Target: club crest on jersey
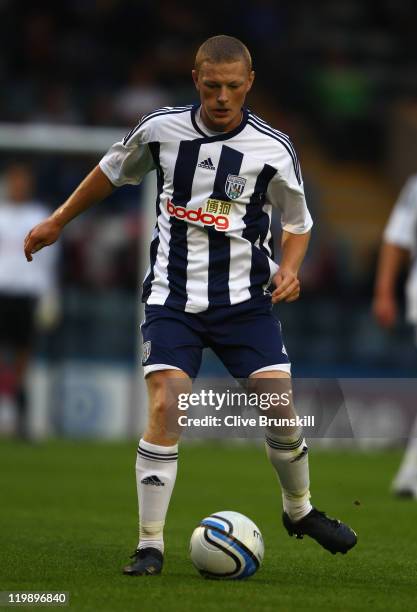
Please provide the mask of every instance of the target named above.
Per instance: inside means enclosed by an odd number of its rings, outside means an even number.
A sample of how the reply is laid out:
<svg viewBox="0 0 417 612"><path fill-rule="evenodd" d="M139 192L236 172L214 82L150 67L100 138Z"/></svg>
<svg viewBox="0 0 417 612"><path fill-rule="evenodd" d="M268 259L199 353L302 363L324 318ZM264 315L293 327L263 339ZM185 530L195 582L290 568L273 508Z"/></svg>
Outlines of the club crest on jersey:
<svg viewBox="0 0 417 612"><path fill-rule="evenodd" d="M143 344L142 363L143 364L145 364L149 357L151 353L151 341L147 341Z"/></svg>
<svg viewBox="0 0 417 612"><path fill-rule="evenodd" d="M246 183L246 179L242 177L234 175L228 174L225 185L225 191L228 197L232 199L236 199L242 195Z"/></svg>

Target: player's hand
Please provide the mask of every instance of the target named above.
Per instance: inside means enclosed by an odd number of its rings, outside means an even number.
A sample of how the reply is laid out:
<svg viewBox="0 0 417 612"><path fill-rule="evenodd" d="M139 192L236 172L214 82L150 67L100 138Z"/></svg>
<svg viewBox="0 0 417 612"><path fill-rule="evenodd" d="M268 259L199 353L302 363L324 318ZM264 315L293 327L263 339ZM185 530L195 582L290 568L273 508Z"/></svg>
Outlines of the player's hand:
<svg viewBox="0 0 417 612"><path fill-rule="evenodd" d="M373 315L380 326L388 329L393 327L396 321L397 317L397 304L396 300L393 296L389 295L383 295L379 296L376 296L373 301L372 308Z"/></svg>
<svg viewBox="0 0 417 612"><path fill-rule="evenodd" d="M25 238L24 245L24 252L28 262L32 261L32 255L46 246L53 244L59 237L62 229L61 225L53 217L49 217L32 229Z"/></svg>
<svg viewBox="0 0 417 612"><path fill-rule="evenodd" d="M274 277L273 281L276 287L272 294L272 303L274 304L281 301L290 302L297 300L300 294L300 283L296 273L281 267Z"/></svg>

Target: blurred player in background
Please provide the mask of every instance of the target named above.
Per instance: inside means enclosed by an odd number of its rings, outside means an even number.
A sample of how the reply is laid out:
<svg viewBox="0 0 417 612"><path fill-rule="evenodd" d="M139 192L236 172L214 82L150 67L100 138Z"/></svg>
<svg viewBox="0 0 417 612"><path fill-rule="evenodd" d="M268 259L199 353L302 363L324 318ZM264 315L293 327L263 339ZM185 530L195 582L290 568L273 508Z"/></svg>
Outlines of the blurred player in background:
<svg viewBox="0 0 417 612"><path fill-rule="evenodd" d="M33 174L29 166L21 163L8 165L4 174L5 195L0 201L0 394L10 396L15 404L17 411L17 434L24 439L29 436L27 417L27 400L25 386L25 377L33 349L36 326L49 327L57 321L58 307L56 295L56 248L46 251L37 261L35 266L28 268L21 246L25 236L31 227L40 222L48 213L48 209L33 199L34 183Z"/></svg>
<svg viewBox="0 0 417 612"><path fill-rule="evenodd" d="M397 284L400 274L407 265L409 272L405 288L406 298L406 316L409 323L414 326L415 334L415 340L417 344L417 175L413 175L408 180L403 188L393 209L383 236L383 241L380 252L375 287L375 293L373 303L373 312L377 321L383 328L390 329L395 325L398 315ZM392 489L394 493L400 496L417 498L417 419L416 419L400 468L392 484Z"/></svg>
<svg viewBox="0 0 417 612"><path fill-rule="evenodd" d="M197 53L193 78L202 104L179 107L165 107L147 115L121 141L113 145L100 163L61 207L29 234L25 242L25 255L30 262L33 253L56 240L64 227L71 219L124 184L138 184L149 170L157 169L157 219L150 250L150 267L143 286L146 320L142 326L144 345L143 365L149 392L149 417L147 429L139 443L136 466L140 521L138 547L124 573L130 575L159 574L162 569L164 548L163 528L177 473L178 437L169 429L168 398L171 378L181 379L188 390L200 367L203 347L211 346L233 376L242 379L290 379L290 363L282 340L280 326L272 314L271 295L267 289L273 278L276 288L272 295L272 303L297 300L300 292L298 272L307 248L312 221L306 205L299 163L289 137L274 129L243 106L254 79L250 52L239 40L225 35L207 39ZM283 524L290 535L309 535L329 551L345 553L356 544L356 535L349 527L317 510L310 504L308 454L301 428L293 427L290 431L268 430L266 440L267 454L280 480L283 496ZM280 267L273 260L270 226L272 205L280 211L283 230Z"/></svg>

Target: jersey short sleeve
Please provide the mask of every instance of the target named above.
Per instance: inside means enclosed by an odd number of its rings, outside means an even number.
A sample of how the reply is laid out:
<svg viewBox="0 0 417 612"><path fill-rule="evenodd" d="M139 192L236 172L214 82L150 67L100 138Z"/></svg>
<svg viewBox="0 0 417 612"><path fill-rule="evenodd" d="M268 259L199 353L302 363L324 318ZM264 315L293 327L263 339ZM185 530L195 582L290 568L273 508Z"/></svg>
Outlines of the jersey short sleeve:
<svg viewBox="0 0 417 612"><path fill-rule="evenodd" d="M281 213L281 223L282 229L290 233L299 234L307 233L311 229L313 222L306 203L302 179L299 164L294 151L293 155L285 149L280 155L278 164L276 164L277 172L270 184L268 191L268 198L272 205L278 208Z"/></svg>
<svg viewBox="0 0 417 612"><path fill-rule="evenodd" d="M402 190L392 211L384 232L384 241L391 244L414 251L416 247L417 217L417 174L407 180Z"/></svg>
<svg viewBox="0 0 417 612"><path fill-rule="evenodd" d="M134 185L140 184L146 174L155 168L154 161L149 147L150 137L150 131L147 124L142 126L140 122L137 127L130 131L123 141L116 142L110 148L98 164L100 168L114 186L119 187L127 184Z"/></svg>

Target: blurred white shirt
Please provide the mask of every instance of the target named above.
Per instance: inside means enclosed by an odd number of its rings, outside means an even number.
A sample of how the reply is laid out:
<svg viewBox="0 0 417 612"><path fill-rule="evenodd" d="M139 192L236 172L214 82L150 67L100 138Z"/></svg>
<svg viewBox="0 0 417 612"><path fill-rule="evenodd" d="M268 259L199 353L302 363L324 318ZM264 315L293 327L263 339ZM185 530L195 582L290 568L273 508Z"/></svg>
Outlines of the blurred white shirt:
<svg viewBox="0 0 417 612"><path fill-rule="evenodd" d="M56 245L48 247L35 254L32 262L28 263L25 258L23 248L24 238L31 229L49 215L49 211L39 203L31 201L15 204L4 200L0 205L0 293L12 295L22 295L40 297L52 291L56 284L56 271L57 249Z"/></svg>
<svg viewBox="0 0 417 612"><path fill-rule="evenodd" d="M411 265L405 289L407 305L407 319L415 325L417 324L417 173L408 179L402 190L392 211L388 222L384 232L384 241L402 248L409 250L411 254Z"/></svg>

